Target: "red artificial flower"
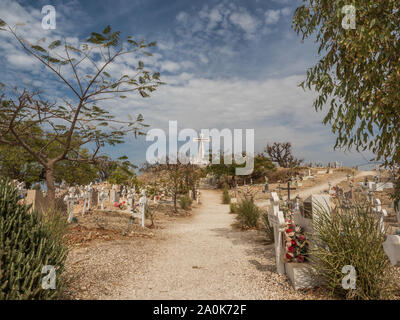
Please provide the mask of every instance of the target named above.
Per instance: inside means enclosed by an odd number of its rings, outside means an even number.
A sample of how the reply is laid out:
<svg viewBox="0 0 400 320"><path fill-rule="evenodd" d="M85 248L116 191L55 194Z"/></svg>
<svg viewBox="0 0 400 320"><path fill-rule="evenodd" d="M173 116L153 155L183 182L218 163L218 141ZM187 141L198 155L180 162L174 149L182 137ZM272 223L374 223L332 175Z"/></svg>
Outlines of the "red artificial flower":
<svg viewBox="0 0 400 320"><path fill-rule="evenodd" d="M286 233L290 233L294 231L293 230L289 228L289 229L286 230Z"/></svg>
<svg viewBox="0 0 400 320"><path fill-rule="evenodd" d="M289 260L292 258L291 255L287 254L286 253L286 258Z"/></svg>
<svg viewBox="0 0 400 320"><path fill-rule="evenodd" d="M305 236L303 235L298 235L298 239L301 241L305 240Z"/></svg>
<svg viewBox="0 0 400 320"><path fill-rule="evenodd" d="M288 251L291 253L295 252L294 251L294 246L292 246L288 248Z"/></svg>
<svg viewBox="0 0 400 320"><path fill-rule="evenodd" d="M296 241L294 240L292 240L291 243L293 246L296 245Z"/></svg>
<svg viewBox="0 0 400 320"><path fill-rule="evenodd" d="M304 262L305 258L304 260L304 257L299 255L299 256L296 257L297 261L300 262Z"/></svg>

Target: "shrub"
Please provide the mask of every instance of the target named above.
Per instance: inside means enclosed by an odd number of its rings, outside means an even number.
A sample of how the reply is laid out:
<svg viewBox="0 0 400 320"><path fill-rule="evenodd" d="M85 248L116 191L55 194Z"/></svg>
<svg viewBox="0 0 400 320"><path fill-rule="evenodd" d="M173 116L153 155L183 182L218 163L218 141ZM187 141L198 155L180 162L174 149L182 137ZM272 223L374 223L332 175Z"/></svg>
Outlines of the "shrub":
<svg viewBox="0 0 400 320"><path fill-rule="evenodd" d="M240 223L242 227L248 227L250 228L255 227L258 225L258 221L260 216L260 212L258 207L250 200L244 200L238 205L237 210L237 219L239 223Z"/></svg>
<svg viewBox="0 0 400 320"><path fill-rule="evenodd" d="M336 295L348 299L384 299L390 296L393 289L388 273L390 265L382 246L385 239L385 233L381 228L379 221L371 212L370 206L356 204L352 209L337 209L332 211L331 215L325 210L321 208L316 209L318 215L314 215L314 231L312 249L312 260L324 286L330 290L332 295ZM342 280L346 274L342 273L342 268L347 265L353 266L356 271L356 288L347 290L342 287Z"/></svg>
<svg viewBox="0 0 400 320"><path fill-rule="evenodd" d="M15 188L9 181L1 180L0 185L0 300L56 299L61 294L63 287L61 276L64 269L64 263L67 255L67 251L63 243L63 223L61 217L55 212L40 217L36 212L29 213L29 207L19 204L19 194ZM44 265L50 265L55 267L56 275L56 289L42 289L42 279L48 274L41 274Z"/></svg>
<svg viewBox="0 0 400 320"><path fill-rule="evenodd" d="M230 213L237 213L237 204L235 203L230 203Z"/></svg>
<svg viewBox="0 0 400 320"><path fill-rule="evenodd" d="M223 204L230 204L230 199L231 201L228 188L226 184L224 185L223 194L223 198L222 200Z"/></svg>
<svg viewBox="0 0 400 320"><path fill-rule="evenodd" d="M179 202L181 208L185 210L187 210L189 209L191 205L193 200L187 195L183 195L185 196L180 197Z"/></svg>
<svg viewBox="0 0 400 320"><path fill-rule="evenodd" d="M274 241L274 230L273 226L270 225L268 217L268 213L267 211L263 211L261 214L262 228L266 236L268 242L273 243Z"/></svg>

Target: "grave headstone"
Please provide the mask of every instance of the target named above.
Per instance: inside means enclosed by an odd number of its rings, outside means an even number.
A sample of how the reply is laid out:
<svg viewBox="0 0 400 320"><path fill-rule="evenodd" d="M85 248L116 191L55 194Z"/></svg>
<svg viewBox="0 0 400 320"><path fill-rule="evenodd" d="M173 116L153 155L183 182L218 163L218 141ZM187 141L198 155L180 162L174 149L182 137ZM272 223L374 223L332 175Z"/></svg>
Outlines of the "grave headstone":
<svg viewBox="0 0 400 320"><path fill-rule="evenodd" d="M400 236L398 235L388 235L386 240L383 244L383 248L389 259L392 265L396 266L400 266Z"/></svg>
<svg viewBox="0 0 400 320"><path fill-rule="evenodd" d="M67 205L67 209L68 217L67 222L70 223L72 222L74 211L74 203L78 201L78 197L75 194L75 188L71 187L69 190L69 193L64 197L64 201Z"/></svg>
<svg viewBox="0 0 400 320"><path fill-rule="evenodd" d="M279 210L279 198L276 192L271 192L272 207L269 212L268 215L270 225L274 228L275 252L277 272L280 274L284 274L285 270L283 258L283 254L284 242L282 238L282 234L285 230L285 221L284 217L283 212Z"/></svg>
<svg viewBox="0 0 400 320"><path fill-rule="evenodd" d="M140 214L141 212L142 226L144 229L145 225L145 215L147 203L147 199L145 190L144 189L141 193L141 196L139 200Z"/></svg>

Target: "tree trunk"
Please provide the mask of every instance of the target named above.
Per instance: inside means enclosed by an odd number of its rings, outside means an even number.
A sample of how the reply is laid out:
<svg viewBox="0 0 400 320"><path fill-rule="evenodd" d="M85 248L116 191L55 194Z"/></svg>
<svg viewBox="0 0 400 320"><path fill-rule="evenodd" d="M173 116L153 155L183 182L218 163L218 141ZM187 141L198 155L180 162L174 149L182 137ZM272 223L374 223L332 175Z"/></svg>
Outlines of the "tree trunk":
<svg viewBox="0 0 400 320"><path fill-rule="evenodd" d="M55 191L54 172L54 166L53 164L46 166L46 183L47 189L46 196L47 200L50 204L54 204L55 200Z"/></svg>
<svg viewBox="0 0 400 320"><path fill-rule="evenodd" d="M177 211L177 192L175 192L174 195L174 210L176 214Z"/></svg>
<svg viewBox="0 0 400 320"><path fill-rule="evenodd" d="M194 183L192 186L192 196L193 200L196 200L196 189Z"/></svg>

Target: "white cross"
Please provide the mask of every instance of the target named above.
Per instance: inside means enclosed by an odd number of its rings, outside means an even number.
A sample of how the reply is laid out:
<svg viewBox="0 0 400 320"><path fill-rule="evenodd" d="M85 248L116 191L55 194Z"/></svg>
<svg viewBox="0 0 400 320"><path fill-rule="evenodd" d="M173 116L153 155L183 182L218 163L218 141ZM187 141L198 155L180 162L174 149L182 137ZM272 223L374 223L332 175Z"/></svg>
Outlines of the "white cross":
<svg viewBox="0 0 400 320"><path fill-rule="evenodd" d="M282 234L285 230L285 220L283 214L283 212L279 210L279 198L276 192L271 192L272 203L272 207L269 212L268 215L270 225L273 226L274 230L276 262L277 272L280 274L284 274L285 272L284 262L282 260L283 251L282 246L283 248Z"/></svg>
<svg viewBox="0 0 400 320"><path fill-rule="evenodd" d="M199 142L199 146L197 160L197 164L201 164L208 163L208 161L204 159L204 149L203 142L208 142L211 140L208 138L204 138L204 135L201 133L199 138L194 138L193 141L195 142Z"/></svg>

